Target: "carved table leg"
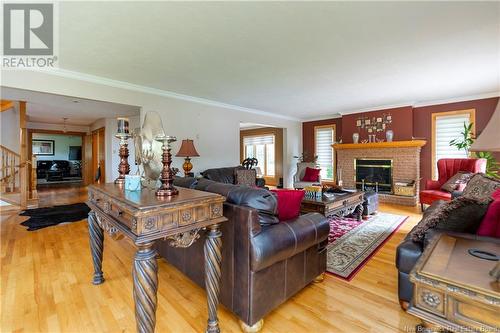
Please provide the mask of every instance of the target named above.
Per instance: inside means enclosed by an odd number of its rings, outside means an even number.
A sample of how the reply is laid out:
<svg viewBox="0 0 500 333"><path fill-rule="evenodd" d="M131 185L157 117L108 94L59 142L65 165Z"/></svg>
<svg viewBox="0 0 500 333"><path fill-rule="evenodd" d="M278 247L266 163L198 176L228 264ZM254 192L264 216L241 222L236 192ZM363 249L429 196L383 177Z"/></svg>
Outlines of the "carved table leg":
<svg viewBox="0 0 500 333"><path fill-rule="evenodd" d="M222 254L221 252L222 242L221 238L222 234L219 229L219 225L216 224L209 227L204 247L205 261L205 282L207 294L208 310L208 322L206 332L209 333L220 333L217 315L217 306L219 302L221 271L221 266Z"/></svg>
<svg viewBox="0 0 500 333"><path fill-rule="evenodd" d="M363 205L361 202L357 207L356 205L355 212L357 218L357 221L361 221L363 210Z"/></svg>
<svg viewBox="0 0 500 333"><path fill-rule="evenodd" d="M153 333L154 331L156 320L157 293L158 283L158 266L156 256L156 250L152 248L153 243L148 243L139 245L134 260L133 271L134 295L136 318L137 332L144 333Z"/></svg>
<svg viewBox="0 0 500 333"><path fill-rule="evenodd" d="M103 230L99 224L98 225L97 217L94 211L90 211L88 217L88 224L90 239L90 246L92 257L94 269L94 274L92 284L96 285L100 284L104 282L104 278L102 270L103 248L104 238L104 234Z"/></svg>

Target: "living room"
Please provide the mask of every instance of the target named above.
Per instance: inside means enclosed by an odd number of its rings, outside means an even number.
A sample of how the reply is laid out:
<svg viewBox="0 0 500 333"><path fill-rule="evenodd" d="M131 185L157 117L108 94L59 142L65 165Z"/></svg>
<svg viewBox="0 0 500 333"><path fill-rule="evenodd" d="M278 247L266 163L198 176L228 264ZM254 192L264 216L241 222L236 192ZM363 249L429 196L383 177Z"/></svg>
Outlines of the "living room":
<svg viewBox="0 0 500 333"><path fill-rule="evenodd" d="M1 90L2 163L1 232L2 300L1 331L60 332L100 331L181 332L203 331L284 332L413 332L426 329L498 331L500 295L498 268L500 218L498 180L500 105L500 4L496 2L118 2L46 2L47 6L29 8L6 2L2 4L11 31L24 29L18 12L35 11L53 25L48 34L34 28L26 38L46 45L51 53L29 50L38 60L36 69L27 68L19 36L12 33L4 44ZM73 177L53 161L79 159L83 172L79 186L51 186L35 193L34 174L48 182ZM37 133L76 137L82 140L68 144L63 157L57 157L58 141ZM47 158L53 164L44 171L37 163ZM37 108L42 95L46 108ZM32 156L40 152L54 157Z"/></svg>

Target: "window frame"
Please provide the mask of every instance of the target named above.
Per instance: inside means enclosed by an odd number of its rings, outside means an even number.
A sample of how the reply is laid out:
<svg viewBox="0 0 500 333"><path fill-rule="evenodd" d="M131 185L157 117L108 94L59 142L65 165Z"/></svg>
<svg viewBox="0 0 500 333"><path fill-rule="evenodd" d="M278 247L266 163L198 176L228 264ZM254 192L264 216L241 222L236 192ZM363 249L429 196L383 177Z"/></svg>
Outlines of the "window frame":
<svg viewBox="0 0 500 333"><path fill-rule="evenodd" d="M314 152L314 156L312 158L317 155L316 151L317 147L316 142L316 138L317 130L319 129L328 128L332 129L333 133L332 144L331 148L332 152L332 171L333 175L332 179L329 179L321 177L322 183L335 183L336 181L336 158L335 151L333 147L334 142L335 144L336 136L336 124L328 124L326 125L318 125L314 126L313 135Z"/></svg>
<svg viewBox="0 0 500 333"><path fill-rule="evenodd" d="M283 141L285 133L283 128L277 127L260 127L262 128L246 129L240 129L240 161L243 161L245 158L245 150L243 142L243 137L260 136L268 134L275 136L275 176L264 177L267 185L275 186L279 184L281 178L283 177L284 157L283 147L284 147ZM260 161L258 167L262 167L261 163Z"/></svg>
<svg viewBox="0 0 500 333"><path fill-rule="evenodd" d="M260 167L264 178L271 178L275 177L277 171L276 164L276 154L274 154L274 175L268 175L267 172L267 166L268 144L264 144L264 161L259 161L259 163L258 167ZM274 133L262 133L264 134L248 135L244 135L243 138L243 151L244 149L243 155L246 159L247 153L247 146L250 146L244 144L244 139L247 138L267 136L272 136L273 138L273 143L275 151L276 149L276 134ZM254 156L256 155L257 147L258 146L254 144L252 145L254 152Z"/></svg>
<svg viewBox="0 0 500 333"><path fill-rule="evenodd" d="M469 114L469 121L473 124L472 129L472 133L475 137L476 129L476 120L475 116L476 110L474 109L466 109L462 110L450 111L440 112L436 112L431 114L431 172L433 181L438 179L438 175L436 171L436 162L437 164L436 155L437 150L436 143L436 122L438 117L448 116L461 115Z"/></svg>

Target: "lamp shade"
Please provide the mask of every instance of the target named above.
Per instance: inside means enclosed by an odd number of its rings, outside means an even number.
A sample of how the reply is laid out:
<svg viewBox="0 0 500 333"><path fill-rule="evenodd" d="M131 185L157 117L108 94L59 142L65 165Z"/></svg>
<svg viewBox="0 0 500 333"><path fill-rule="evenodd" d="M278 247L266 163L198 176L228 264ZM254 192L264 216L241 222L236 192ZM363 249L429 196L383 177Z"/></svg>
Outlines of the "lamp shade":
<svg viewBox="0 0 500 333"><path fill-rule="evenodd" d="M187 139L183 140L182 141L181 146L177 154L176 153L176 157L195 157L200 156L196 150L194 146L193 140Z"/></svg>
<svg viewBox="0 0 500 333"><path fill-rule="evenodd" d="M475 141L470 147L470 151L478 151L493 152L500 151L500 99L496 109L493 114L487 125Z"/></svg>

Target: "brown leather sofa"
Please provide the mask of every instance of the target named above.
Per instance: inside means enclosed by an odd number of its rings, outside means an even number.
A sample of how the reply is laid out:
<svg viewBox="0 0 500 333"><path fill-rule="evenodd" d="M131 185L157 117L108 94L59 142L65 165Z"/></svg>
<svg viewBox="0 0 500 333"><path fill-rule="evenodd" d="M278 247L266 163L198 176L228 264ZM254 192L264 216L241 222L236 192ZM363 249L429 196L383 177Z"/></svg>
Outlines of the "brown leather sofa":
<svg viewBox="0 0 500 333"><path fill-rule="evenodd" d="M220 183L204 179L197 180L193 178L177 178L174 183L177 186L187 187L221 194L225 196L224 215L229 220L221 225L223 248L221 292L220 299L222 304L241 319L240 323L244 331L257 331L262 325L263 317L324 273L326 269L326 247L329 230L328 221L318 213L307 214L286 222L279 222L277 218L277 203L275 194L266 190ZM165 242L159 241L156 246L160 255L204 289L204 262L203 247L205 234L201 233L201 238L190 247L185 249L169 247Z"/></svg>

